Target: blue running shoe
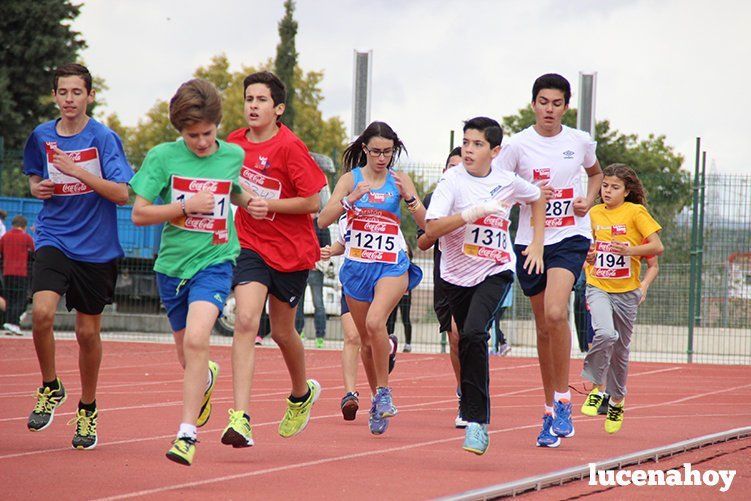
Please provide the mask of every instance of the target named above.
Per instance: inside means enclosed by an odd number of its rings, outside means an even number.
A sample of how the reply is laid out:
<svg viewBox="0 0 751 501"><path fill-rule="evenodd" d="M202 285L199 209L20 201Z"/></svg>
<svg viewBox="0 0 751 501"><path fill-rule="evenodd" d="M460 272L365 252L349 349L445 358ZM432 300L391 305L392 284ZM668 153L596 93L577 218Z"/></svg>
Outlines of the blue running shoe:
<svg viewBox="0 0 751 501"><path fill-rule="evenodd" d="M377 416L376 409L376 400L374 397L372 404L369 415L369 424L370 432L375 435L379 435L384 433L387 429L389 425L389 420L385 418L381 418Z"/></svg>
<svg viewBox="0 0 751 501"><path fill-rule="evenodd" d="M378 387L374 401L374 410L379 419L393 417L397 415L397 410L393 403L391 392L391 389L387 387Z"/></svg>
<svg viewBox="0 0 751 501"><path fill-rule="evenodd" d="M554 406L554 418L552 428L553 433L560 437L569 438L574 436L575 432L571 415L572 409L572 404L568 402L555 401Z"/></svg>
<svg viewBox="0 0 751 501"><path fill-rule="evenodd" d="M465 433L465 440L463 444L463 449L477 455L482 455L487 451L489 444L489 436L487 430L487 425L473 422L470 422L467 427Z"/></svg>
<svg viewBox="0 0 751 501"><path fill-rule="evenodd" d="M551 428L553 423L553 416L549 414L544 414L542 430L538 436L536 445L539 447L547 447L554 448L559 446L561 442L561 438L551 432Z"/></svg>

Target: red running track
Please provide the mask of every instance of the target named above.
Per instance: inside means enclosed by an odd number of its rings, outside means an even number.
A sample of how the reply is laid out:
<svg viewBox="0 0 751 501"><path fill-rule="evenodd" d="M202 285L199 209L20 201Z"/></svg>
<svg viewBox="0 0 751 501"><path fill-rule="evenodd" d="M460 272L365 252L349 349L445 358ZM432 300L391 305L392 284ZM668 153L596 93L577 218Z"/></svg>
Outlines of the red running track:
<svg viewBox="0 0 751 501"><path fill-rule="evenodd" d="M158 499L258 498L357 499L422 499L443 496L557 470L751 424L751 367L644 363L632 363L626 419L622 431L610 437L602 429L602 418L575 416L576 435L556 449L535 448L543 401L539 373L535 359L491 357L492 424L490 449L482 458L462 451L463 431L452 428L456 411L455 384L447 355L400 354L390 382L399 411L386 434L375 438L367 429L367 412L359 412L356 422L343 422L339 408L342 389L339 351L307 350L308 374L320 381L324 389L307 430L288 440L277 435L277 425L284 412L289 379L278 349L259 348L251 411L256 446L244 450L221 445L219 438L232 403L229 347L212 347L212 357L223 367L214 396L214 415L202 431L193 467L183 467L164 458L180 420L182 375L172 345L106 342L97 400L100 410L98 447L90 452L70 449L73 427L65 424L73 416L80 389L77 371L77 347L71 340L57 343L58 372L70 395L47 430L36 434L26 430L26 419L34 404L33 396L40 379L31 339L2 339L0 343L0 470L5 499L25 499L41 495L64 499L93 499L143 496ZM359 376L361 394L368 394L362 369ZM578 375L582 363L573 360L571 374ZM573 403L580 405L583 397L576 395Z"/></svg>

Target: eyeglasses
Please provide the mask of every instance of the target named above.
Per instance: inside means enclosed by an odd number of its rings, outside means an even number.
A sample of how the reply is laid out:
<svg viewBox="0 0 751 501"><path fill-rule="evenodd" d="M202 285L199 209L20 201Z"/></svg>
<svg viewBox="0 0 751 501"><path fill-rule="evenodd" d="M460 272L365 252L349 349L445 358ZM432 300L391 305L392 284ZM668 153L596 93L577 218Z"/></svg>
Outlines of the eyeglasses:
<svg viewBox="0 0 751 501"><path fill-rule="evenodd" d="M367 145L363 145L363 147L370 156L374 158L378 158L382 156L385 158L389 158L393 155L394 151L393 149L378 150L369 148Z"/></svg>

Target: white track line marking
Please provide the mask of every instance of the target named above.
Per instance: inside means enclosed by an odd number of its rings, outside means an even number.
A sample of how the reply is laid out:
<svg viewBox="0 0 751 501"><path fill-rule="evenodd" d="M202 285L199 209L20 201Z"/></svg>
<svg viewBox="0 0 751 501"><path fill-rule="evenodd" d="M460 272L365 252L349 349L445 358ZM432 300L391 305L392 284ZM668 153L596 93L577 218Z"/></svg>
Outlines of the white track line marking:
<svg viewBox="0 0 751 501"><path fill-rule="evenodd" d="M462 435L447 438L421 442L402 446L350 454L270 468L254 471L205 479L191 482L187 482L127 493L98 499L97 501L109 501L150 495L175 490L246 478L324 464L370 456L403 451L412 449L462 440ZM489 431L489 435L505 433L539 427L538 423L531 425L525 425L497 430ZM715 416L724 417L728 415L720 414L718 415L697 415L697 417L704 417ZM580 421L596 421L600 419L592 417ZM673 418L686 416L664 416L655 418Z"/></svg>
<svg viewBox="0 0 751 501"><path fill-rule="evenodd" d="M158 404L148 404L115 408L103 409L107 411L124 410L182 405L182 400L173 402L165 402ZM155 436L138 438L99 444L98 447L164 439L173 437L173 435ZM399 408L407 410L421 408L431 405L456 402L456 398L452 398L414 404L399 405ZM45 449L0 456L0 460L23 456L70 450L66 448ZM491 398L508 397L528 392L541 390L542 386L491 395ZM334 418L340 418L340 413L330 415L312 416L311 420ZM286 395L287 391L255 395L259 398L281 395ZM254 427L276 425L278 422L254 423ZM212 403L219 403L232 402L228 397L224 399L212 399ZM632 374L631 377L653 374L655 370ZM7 421L24 420L28 417L0 419L0 422ZM202 430L202 433L221 432L223 428ZM72 416L74 412L57 413L58 416ZM680 369L680 367L657 370L659 372ZM343 389L343 386L325 389ZM652 407L650 405L640 407ZM580 417L577 422L582 421ZM530 425L533 427L538 425Z"/></svg>

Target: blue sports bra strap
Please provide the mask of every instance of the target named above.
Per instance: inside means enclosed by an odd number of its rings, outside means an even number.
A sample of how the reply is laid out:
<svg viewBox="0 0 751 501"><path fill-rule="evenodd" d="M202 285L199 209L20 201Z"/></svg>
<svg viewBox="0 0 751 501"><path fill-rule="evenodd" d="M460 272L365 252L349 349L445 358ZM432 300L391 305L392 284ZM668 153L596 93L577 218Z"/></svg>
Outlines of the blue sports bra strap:
<svg viewBox="0 0 751 501"><path fill-rule="evenodd" d="M361 168L357 167L352 169L353 179L353 189L361 182L363 181L362 171Z"/></svg>

